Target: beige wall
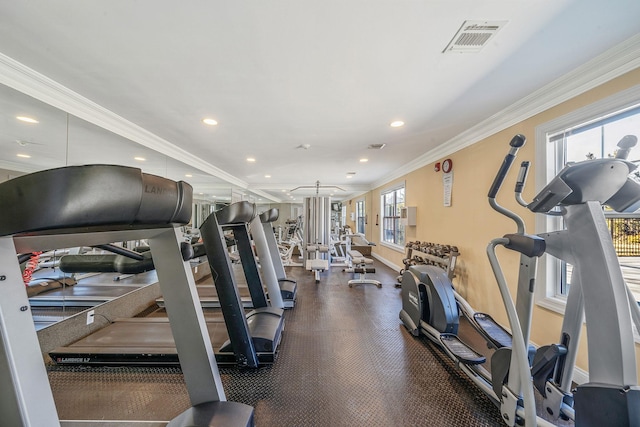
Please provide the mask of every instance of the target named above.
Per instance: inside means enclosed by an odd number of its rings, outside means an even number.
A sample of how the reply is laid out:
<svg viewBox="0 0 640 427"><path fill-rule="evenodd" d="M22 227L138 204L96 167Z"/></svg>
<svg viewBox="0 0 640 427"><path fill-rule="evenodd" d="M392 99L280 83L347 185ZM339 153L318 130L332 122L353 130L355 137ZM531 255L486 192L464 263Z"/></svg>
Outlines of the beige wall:
<svg viewBox="0 0 640 427"><path fill-rule="evenodd" d="M453 161L454 178L451 207L443 207L442 172L434 172L434 164L425 166L370 192L365 196L369 222L366 238L378 244L372 252L400 267L405 254L379 244L381 227L375 225L375 215L380 212L380 193L404 180L406 184L406 205L417 207L417 226L407 228L406 241L417 240L456 245L461 253L454 283L459 291L477 310L489 313L504 326L508 324L497 286L488 262L485 250L488 242L492 239L514 231L514 223L491 209L487 201L487 193L500 164L508 150L508 143L515 134L521 133L528 138L528 142L520 152L498 198L499 203L515 211L524 217L529 231L535 231L534 215L517 205L513 196L513 187L520 160L532 160L529 183L523 195L526 200L531 200L535 193L534 183L535 169L535 128L539 125L610 95L640 83L640 68L599 87L550 109L449 156ZM558 341L562 318L557 313L535 306L531 340L537 344L546 344ZM498 253L509 284L515 283L518 269L518 255L499 249ZM588 371L586 352L586 336L583 332L582 352L578 357L577 366Z"/></svg>

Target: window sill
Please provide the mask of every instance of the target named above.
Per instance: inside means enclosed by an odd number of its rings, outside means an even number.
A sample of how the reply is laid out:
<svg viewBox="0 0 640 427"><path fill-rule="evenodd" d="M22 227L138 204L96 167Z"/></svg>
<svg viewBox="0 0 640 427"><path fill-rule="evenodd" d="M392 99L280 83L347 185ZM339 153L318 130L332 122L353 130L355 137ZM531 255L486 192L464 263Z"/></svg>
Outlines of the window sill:
<svg viewBox="0 0 640 427"><path fill-rule="evenodd" d="M380 242L379 245L388 248L397 252L404 253L405 251L405 247L403 246L393 244L385 242Z"/></svg>
<svg viewBox="0 0 640 427"><path fill-rule="evenodd" d="M566 304L566 299L558 297L546 297L537 301L537 305L544 308L559 314L564 315Z"/></svg>

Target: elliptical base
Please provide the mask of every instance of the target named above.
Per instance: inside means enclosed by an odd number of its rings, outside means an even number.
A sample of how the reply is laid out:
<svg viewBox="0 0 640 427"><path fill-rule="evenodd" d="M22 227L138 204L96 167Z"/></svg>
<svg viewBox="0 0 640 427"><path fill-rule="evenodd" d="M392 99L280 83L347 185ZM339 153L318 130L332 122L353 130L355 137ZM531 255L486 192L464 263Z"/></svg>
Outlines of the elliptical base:
<svg viewBox="0 0 640 427"><path fill-rule="evenodd" d="M640 427L640 386L632 386L624 387L605 384L587 383L577 387L574 393L574 405L576 416L576 425L583 427L593 427L606 425L624 427Z"/></svg>

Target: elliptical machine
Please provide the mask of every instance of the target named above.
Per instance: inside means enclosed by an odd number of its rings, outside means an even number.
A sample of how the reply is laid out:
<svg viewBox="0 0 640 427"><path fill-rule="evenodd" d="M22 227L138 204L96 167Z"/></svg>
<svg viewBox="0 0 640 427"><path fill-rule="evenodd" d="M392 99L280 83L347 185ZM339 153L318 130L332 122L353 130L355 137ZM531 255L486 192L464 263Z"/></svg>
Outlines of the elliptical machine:
<svg viewBox="0 0 640 427"><path fill-rule="evenodd" d="M562 217L566 229L539 235L546 240L547 253L574 266L558 347L566 349L566 354L549 363L543 372L534 375L534 384L544 398L543 406L547 412L562 417L575 419L576 426L640 426L640 388L637 384L636 359L633 325L640 331L640 309L624 280L602 207L606 205L618 212L632 212L640 207L640 184L629 176L638 166L626 160L630 151L637 143L637 136L627 135L619 141L616 156L568 164L527 204L520 196L527 172L529 162L523 162L516 190L516 200L533 212ZM573 373L583 321L586 321L588 342L589 382L579 385L572 394ZM494 271L500 272L495 253L489 253Z"/></svg>
<svg viewBox="0 0 640 427"><path fill-rule="evenodd" d="M504 395L511 396L508 400L509 408L501 408L502 417L509 426L519 423L530 413L529 419L534 420L525 425L535 425L535 402L532 395L530 399L510 398L523 396L523 388L530 388L530 377L529 362L536 349L524 347L528 341L533 303L533 287L528 285L535 281L537 258L544 253L544 239L524 234L524 223L520 218L495 203L496 195L519 149L527 142L524 136L516 135L510 142L511 149L505 158L489 192L491 206L515 220L518 232L509 236L509 248L521 252L518 299L518 323L513 336L486 313L476 312L464 298L456 292L450 280L441 268L429 265L412 265L402 276L402 293L403 307L400 313L400 320L415 337L422 333L443 349L456 363L459 368L499 407L505 399ZM491 373L482 366L486 361L486 357L461 340L457 334L461 312L485 340L488 346L497 350L490 359ZM520 373L522 365L511 366L513 360L525 360L524 373Z"/></svg>
<svg viewBox="0 0 640 427"><path fill-rule="evenodd" d="M403 308L399 317L414 336L423 333L442 348L456 363L500 408L503 419L507 425L552 425L536 415L533 387L542 394L544 408L553 418L574 419L577 426L640 426L640 390L637 385L632 320L640 327L640 311L624 282L600 204L607 204L618 211L628 209L640 199L640 184L627 177L637 166L625 160L637 138L629 136L622 139L616 158L591 160L568 165L528 204L520 197L528 171L528 162L523 162L515 190L517 202L535 212L548 213L560 205L560 211L551 214L563 216L568 229L538 236L525 235L524 223L518 215L497 204L495 198L518 150L525 142L523 135L516 135L489 192L489 204L498 212L514 220L518 232L491 241L486 250L507 312L512 335L485 314L475 312L455 290L442 270L432 266L412 266L403 274L402 287ZM536 349L529 345L537 260L545 251L572 264L574 268L560 342ZM579 387L574 397L571 392L574 366L582 323L585 313L589 329L589 367L591 382ZM460 340L457 333L460 312L496 351L491 358L491 374L481 366L486 358ZM494 250L499 245L521 253L516 303L512 298Z"/></svg>

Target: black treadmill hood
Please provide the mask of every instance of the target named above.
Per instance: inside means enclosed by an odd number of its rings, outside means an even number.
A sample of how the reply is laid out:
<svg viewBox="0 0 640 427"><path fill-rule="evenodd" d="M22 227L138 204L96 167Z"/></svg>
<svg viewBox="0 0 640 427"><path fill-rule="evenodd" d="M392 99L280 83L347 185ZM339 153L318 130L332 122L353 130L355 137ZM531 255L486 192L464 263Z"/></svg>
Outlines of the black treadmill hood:
<svg viewBox="0 0 640 427"><path fill-rule="evenodd" d="M245 201L237 202L223 208L215 212L217 220L220 226L237 224L250 223L255 217L257 213L256 206L255 204Z"/></svg>
<svg viewBox="0 0 640 427"><path fill-rule="evenodd" d="M279 210L276 208L272 208L260 214L260 219L262 223L269 223L273 222L277 220L279 216Z"/></svg>
<svg viewBox="0 0 640 427"><path fill-rule="evenodd" d="M191 218L192 200L192 186L182 181L174 181L161 177L143 173L140 169L115 165L82 165L45 170L18 177L0 184L0 199L4 205L0 212L0 236L39 231L58 230L62 233L67 229L83 227L138 226L156 227L172 224L187 224Z"/></svg>

